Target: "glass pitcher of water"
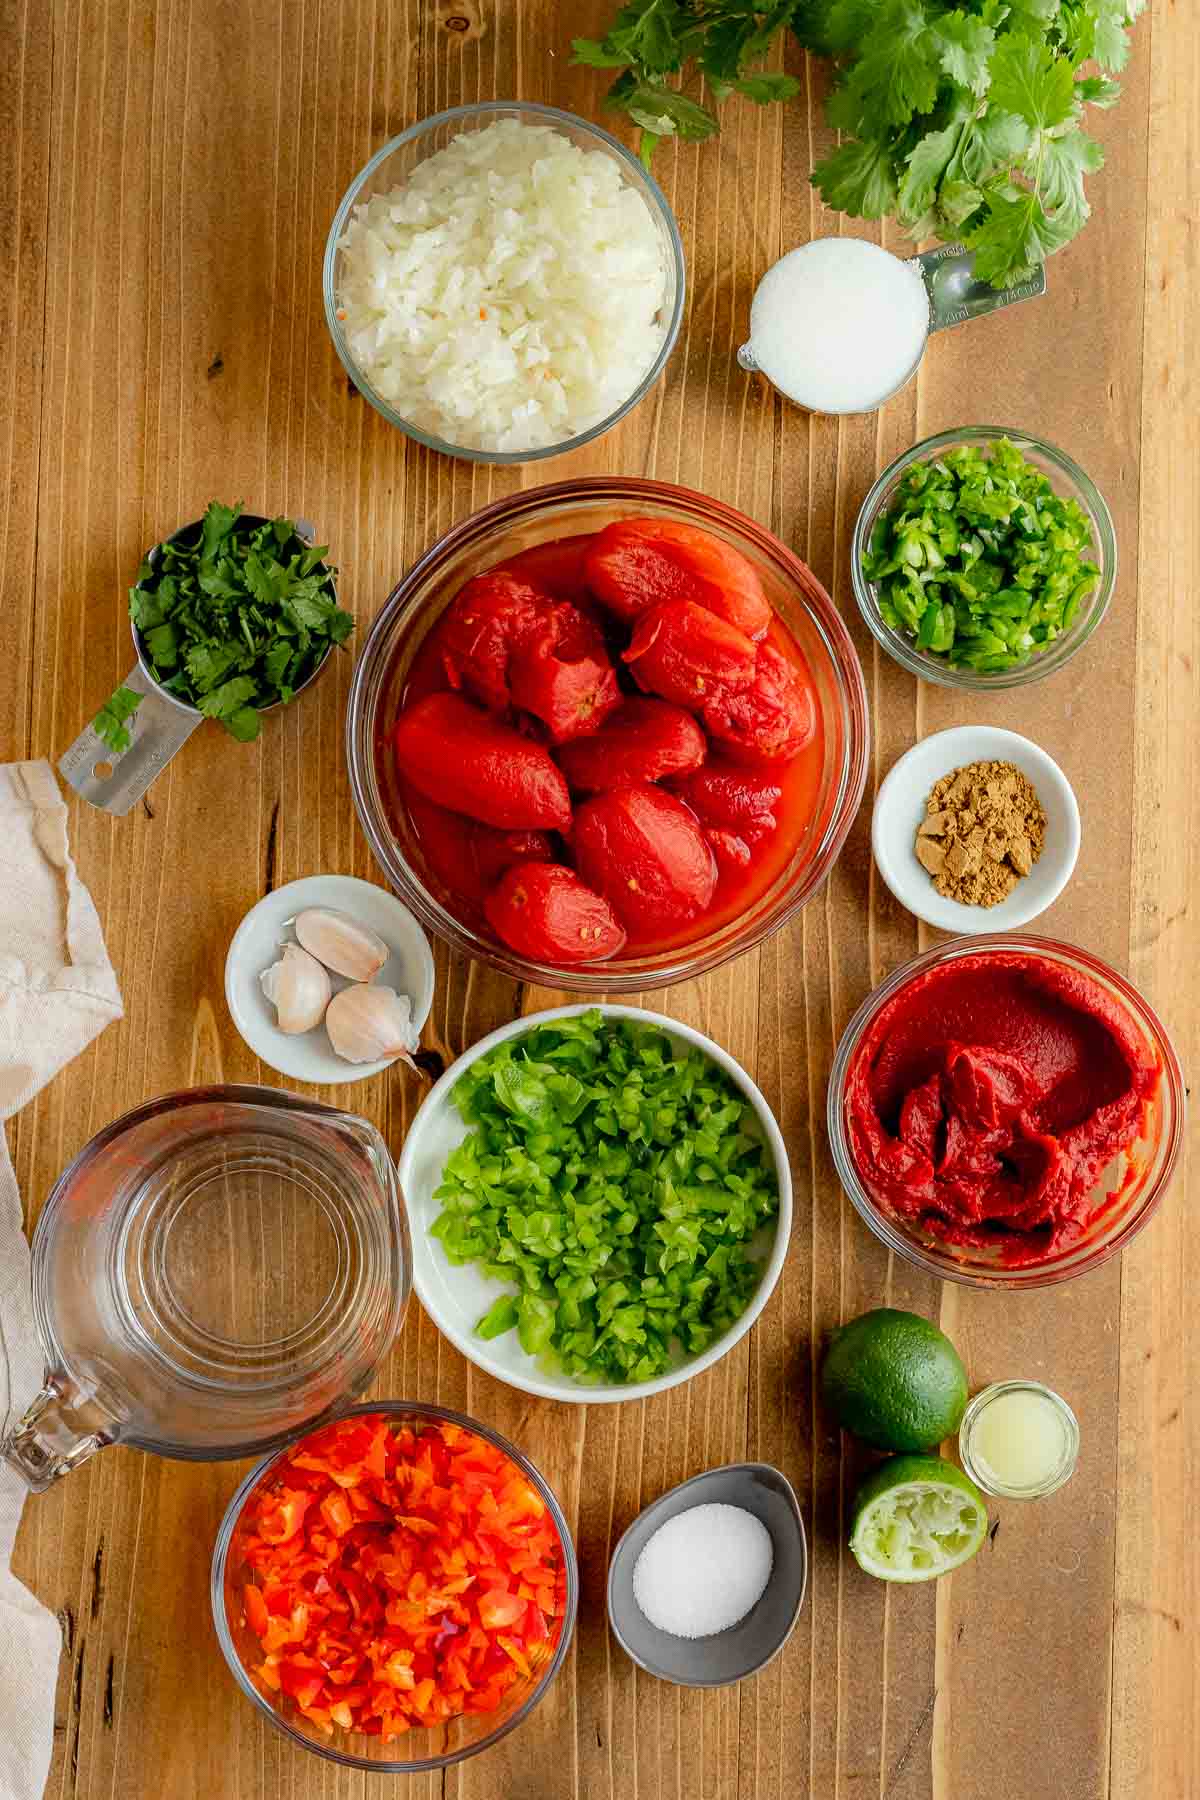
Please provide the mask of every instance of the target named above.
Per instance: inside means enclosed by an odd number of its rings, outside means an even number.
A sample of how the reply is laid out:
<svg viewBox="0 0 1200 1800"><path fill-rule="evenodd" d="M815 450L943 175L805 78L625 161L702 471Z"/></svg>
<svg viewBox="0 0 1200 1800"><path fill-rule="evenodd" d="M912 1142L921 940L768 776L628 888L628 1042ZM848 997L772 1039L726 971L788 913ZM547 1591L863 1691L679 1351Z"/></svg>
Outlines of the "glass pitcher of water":
<svg viewBox="0 0 1200 1800"><path fill-rule="evenodd" d="M211 1460L259 1455L363 1389L397 1333L411 1289L411 1252L404 1207L391 1157L378 1131L360 1118L265 1087L220 1086L176 1092L127 1113L93 1139L58 1180L41 1214L32 1245L33 1302L46 1362L45 1388L0 1444L0 1451L35 1491L43 1489L107 1443L121 1442L176 1459Z"/></svg>

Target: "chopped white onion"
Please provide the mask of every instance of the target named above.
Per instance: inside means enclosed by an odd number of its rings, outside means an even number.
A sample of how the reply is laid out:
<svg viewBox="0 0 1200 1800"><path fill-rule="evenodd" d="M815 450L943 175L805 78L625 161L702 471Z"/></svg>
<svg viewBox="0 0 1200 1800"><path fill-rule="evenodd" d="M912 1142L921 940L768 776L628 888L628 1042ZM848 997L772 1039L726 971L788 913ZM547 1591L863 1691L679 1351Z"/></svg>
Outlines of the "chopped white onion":
<svg viewBox="0 0 1200 1800"><path fill-rule="evenodd" d="M377 393L413 426L461 447L516 452L556 445L599 423L622 405L649 370L663 342L667 265L664 237L643 196L625 182L617 162L604 151L585 151L553 128L505 120L463 135L417 166L406 184L357 206L340 241L339 311L350 356Z"/></svg>

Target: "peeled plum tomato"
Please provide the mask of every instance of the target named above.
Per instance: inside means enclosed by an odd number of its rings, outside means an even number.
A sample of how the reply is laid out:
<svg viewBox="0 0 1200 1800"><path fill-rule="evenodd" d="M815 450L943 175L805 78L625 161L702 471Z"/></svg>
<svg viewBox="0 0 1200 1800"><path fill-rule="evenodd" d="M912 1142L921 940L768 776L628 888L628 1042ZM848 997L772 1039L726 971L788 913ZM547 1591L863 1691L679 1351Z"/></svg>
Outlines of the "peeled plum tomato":
<svg viewBox="0 0 1200 1800"><path fill-rule="evenodd" d="M557 760L573 790L597 792L631 784L650 783L699 768L708 750L704 733L690 713L667 702L652 698L629 698L594 734L576 739L558 752Z"/></svg>
<svg viewBox="0 0 1200 1800"><path fill-rule="evenodd" d="M513 704L543 720L555 744L595 731L620 704L622 697L615 672L603 646L568 660L547 633L512 657L510 682Z"/></svg>
<svg viewBox="0 0 1200 1800"><path fill-rule="evenodd" d="M703 606L754 640L762 637L769 627L772 611L755 568L740 552L715 535L687 524L647 517L618 521L601 531L586 561L588 586L616 614L630 624L650 608L668 601L687 601Z"/></svg>
<svg viewBox="0 0 1200 1800"><path fill-rule="evenodd" d="M551 861L556 851L547 832L536 830L501 830L434 804L411 787L406 794L407 808L423 854L433 874L451 893L479 904L507 868L523 861Z"/></svg>
<svg viewBox="0 0 1200 1800"><path fill-rule="evenodd" d="M782 800L782 787L768 775L711 764L671 784L674 790L696 814L706 838L721 865L733 868L746 868L751 861L753 848L776 831L778 824L777 810Z"/></svg>
<svg viewBox="0 0 1200 1800"><path fill-rule="evenodd" d="M599 533L584 533L535 545L510 558L489 572L493 574L504 574L529 584L555 598L578 602L586 591L586 559Z"/></svg>
<svg viewBox="0 0 1200 1800"><path fill-rule="evenodd" d="M567 782L545 749L457 694L442 692L432 694L403 710L392 732L393 747L402 776L423 796L444 807L505 830L563 830L570 823L571 811Z"/></svg>
<svg viewBox="0 0 1200 1800"><path fill-rule="evenodd" d="M602 793L584 803L576 810L572 842L576 864L582 878L604 895L625 927L639 938L652 939L701 915L712 899L717 873L713 855L691 810L672 794L651 785L633 785Z"/></svg>
<svg viewBox="0 0 1200 1800"><path fill-rule="evenodd" d="M699 605L686 601L670 601L650 609L639 618L623 660L630 666L639 688L693 711L701 711L714 696L732 694L749 688L755 679L756 647L744 633Z"/></svg>
<svg viewBox="0 0 1200 1800"><path fill-rule="evenodd" d="M752 685L735 692L727 688L715 696L703 709L704 725L725 756L735 761L756 765L787 761L797 756L814 735L816 724L814 695L796 667L768 643L758 647L757 665Z"/></svg>
<svg viewBox="0 0 1200 1800"><path fill-rule="evenodd" d="M526 645L547 628L555 602L528 582L493 569L468 581L444 613L437 630L446 679L454 689L463 689L494 711L504 711L510 706L509 665L514 651Z"/></svg>
<svg viewBox="0 0 1200 1800"><path fill-rule="evenodd" d="M443 668L452 688L462 688L495 712L515 705L543 719L556 742L592 729L620 702L617 680L598 628L578 607L502 570L491 570L470 580L447 609L438 629Z"/></svg>
<svg viewBox="0 0 1200 1800"><path fill-rule="evenodd" d="M246 1567L253 1576L240 1590L245 1623L261 1643L265 1660L251 1671L268 1690L289 1696L303 1716L330 1737L335 1726L390 1740L414 1727L435 1727L462 1713L493 1714L516 1684L535 1678L557 1646L565 1604L565 1569L558 1534L542 1500L522 1472L490 1442L447 1421L417 1431L376 1414L339 1420L300 1441L248 1503L239 1528Z"/></svg>
<svg viewBox="0 0 1200 1800"><path fill-rule="evenodd" d="M483 903L486 918L501 941L520 955L542 963L581 962L604 959L615 955L626 942L626 933L606 899L585 884L573 871L557 863L525 862L509 869Z"/></svg>

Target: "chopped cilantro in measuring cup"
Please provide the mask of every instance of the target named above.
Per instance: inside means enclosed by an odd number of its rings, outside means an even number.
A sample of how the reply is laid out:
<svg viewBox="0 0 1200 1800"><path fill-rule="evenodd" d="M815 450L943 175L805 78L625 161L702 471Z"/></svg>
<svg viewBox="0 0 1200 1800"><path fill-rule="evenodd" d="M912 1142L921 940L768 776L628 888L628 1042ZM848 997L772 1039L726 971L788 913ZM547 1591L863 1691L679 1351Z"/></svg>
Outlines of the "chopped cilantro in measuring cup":
<svg viewBox="0 0 1200 1800"><path fill-rule="evenodd" d="M1003 437L983 449L965 444L909 466L900 479L891 508L876 521L862 573L876 588L880 613L887 625L913 639L918 649L944 658L949 665L986 673L1011 669L1041 654L1068 629L1099 580L1091 518L1077 500L1057 495L1046 475Z"/></svg>
<svg viewBox="0 0 1200 1800"><path fill-rule="evenodd" d="M588 1382L640 1383L672 1367L674 1342L689 1356L701 1353L741 1315L758 1285L762 1265L748 1252L751 1238L779 1209L774 1161L750 1104L727 1075L699 1050L679 1047L659 1029L593 1011L555 1020L499 1045L467 1068L452 1092L458 1111L474 1129L447 1159L435 1197L444 1208L431 1229L453 1264L471 1263L513 1286L480 1320L476 1331L487 1340L515 1328L527 1354L545 1353L570 1375Z"/></svg>

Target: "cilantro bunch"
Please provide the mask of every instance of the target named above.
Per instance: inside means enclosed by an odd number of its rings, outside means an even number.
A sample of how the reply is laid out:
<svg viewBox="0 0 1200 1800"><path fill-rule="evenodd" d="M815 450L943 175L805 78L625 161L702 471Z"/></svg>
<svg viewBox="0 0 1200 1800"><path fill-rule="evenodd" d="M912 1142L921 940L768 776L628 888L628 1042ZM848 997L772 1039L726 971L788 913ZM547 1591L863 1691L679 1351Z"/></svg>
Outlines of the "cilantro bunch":
<svg viewBox="0 0 1200 1800"><path fill-rule="evenodd" d="M431 1229L453 1264L472 1263L515 1289L497 1300L476 1328L486 1340L515 1328L522 1348L530 1355L545 1354L580 1381L639 1382L663 1374L682 1352L698 1355L741 1315L758 1285L762 1266L749 1251L752 1237L779 1208L774 1166L749 1103L722 1071L696 1050L681 1055L661 1030L592 1011L539 1026L472 1063L452 1091L456 1107L473 1130L447 1159L435 1196L443 1210Z"/></svg>
<svg viewBox="0 0 1200 1800"><path fill-rule="evenodd" d="M237 739L251 742L259 733L261 708L290 700L318 668L333 645L341 644L353 628L353 617L337 606L331 570L323 564L329 547L304 545L290 519L240 523L241 510L213 501L197 530L167 540L142 567L128 600L145 658L158 682L169 693L218 721ZM127 750L132 740L127 725L142 696L123 686L115 691L93 723L99 737L115 751Z"/></svg>
<svg viewBox="0 0 1200 1800"><path fill-rule="evenodd" d="M621 69L606 103L627 113L642 127L644 159L664 134L699 140L719 129L714 113L674 89L668 77L695 67L718 102L736 92L761 101L790 97L798 87L792 77L754 69L788 27L805 47L836 60L838 72L827 115L844 140L810 177L829 207L866 219L893 217L912 238L962 239L975 250L978 275L1000 288L1027 278L1039 264L1073 238L1090 215L1083 182L1104 162L1101 147L1080 126L1087 105L1112 106L1120 92L1111 75L1126 65L1129 29L1145 0L842 0L797 0L765 10L736 0L631 0L602 40L575 40L576 62Z"/></svg>

